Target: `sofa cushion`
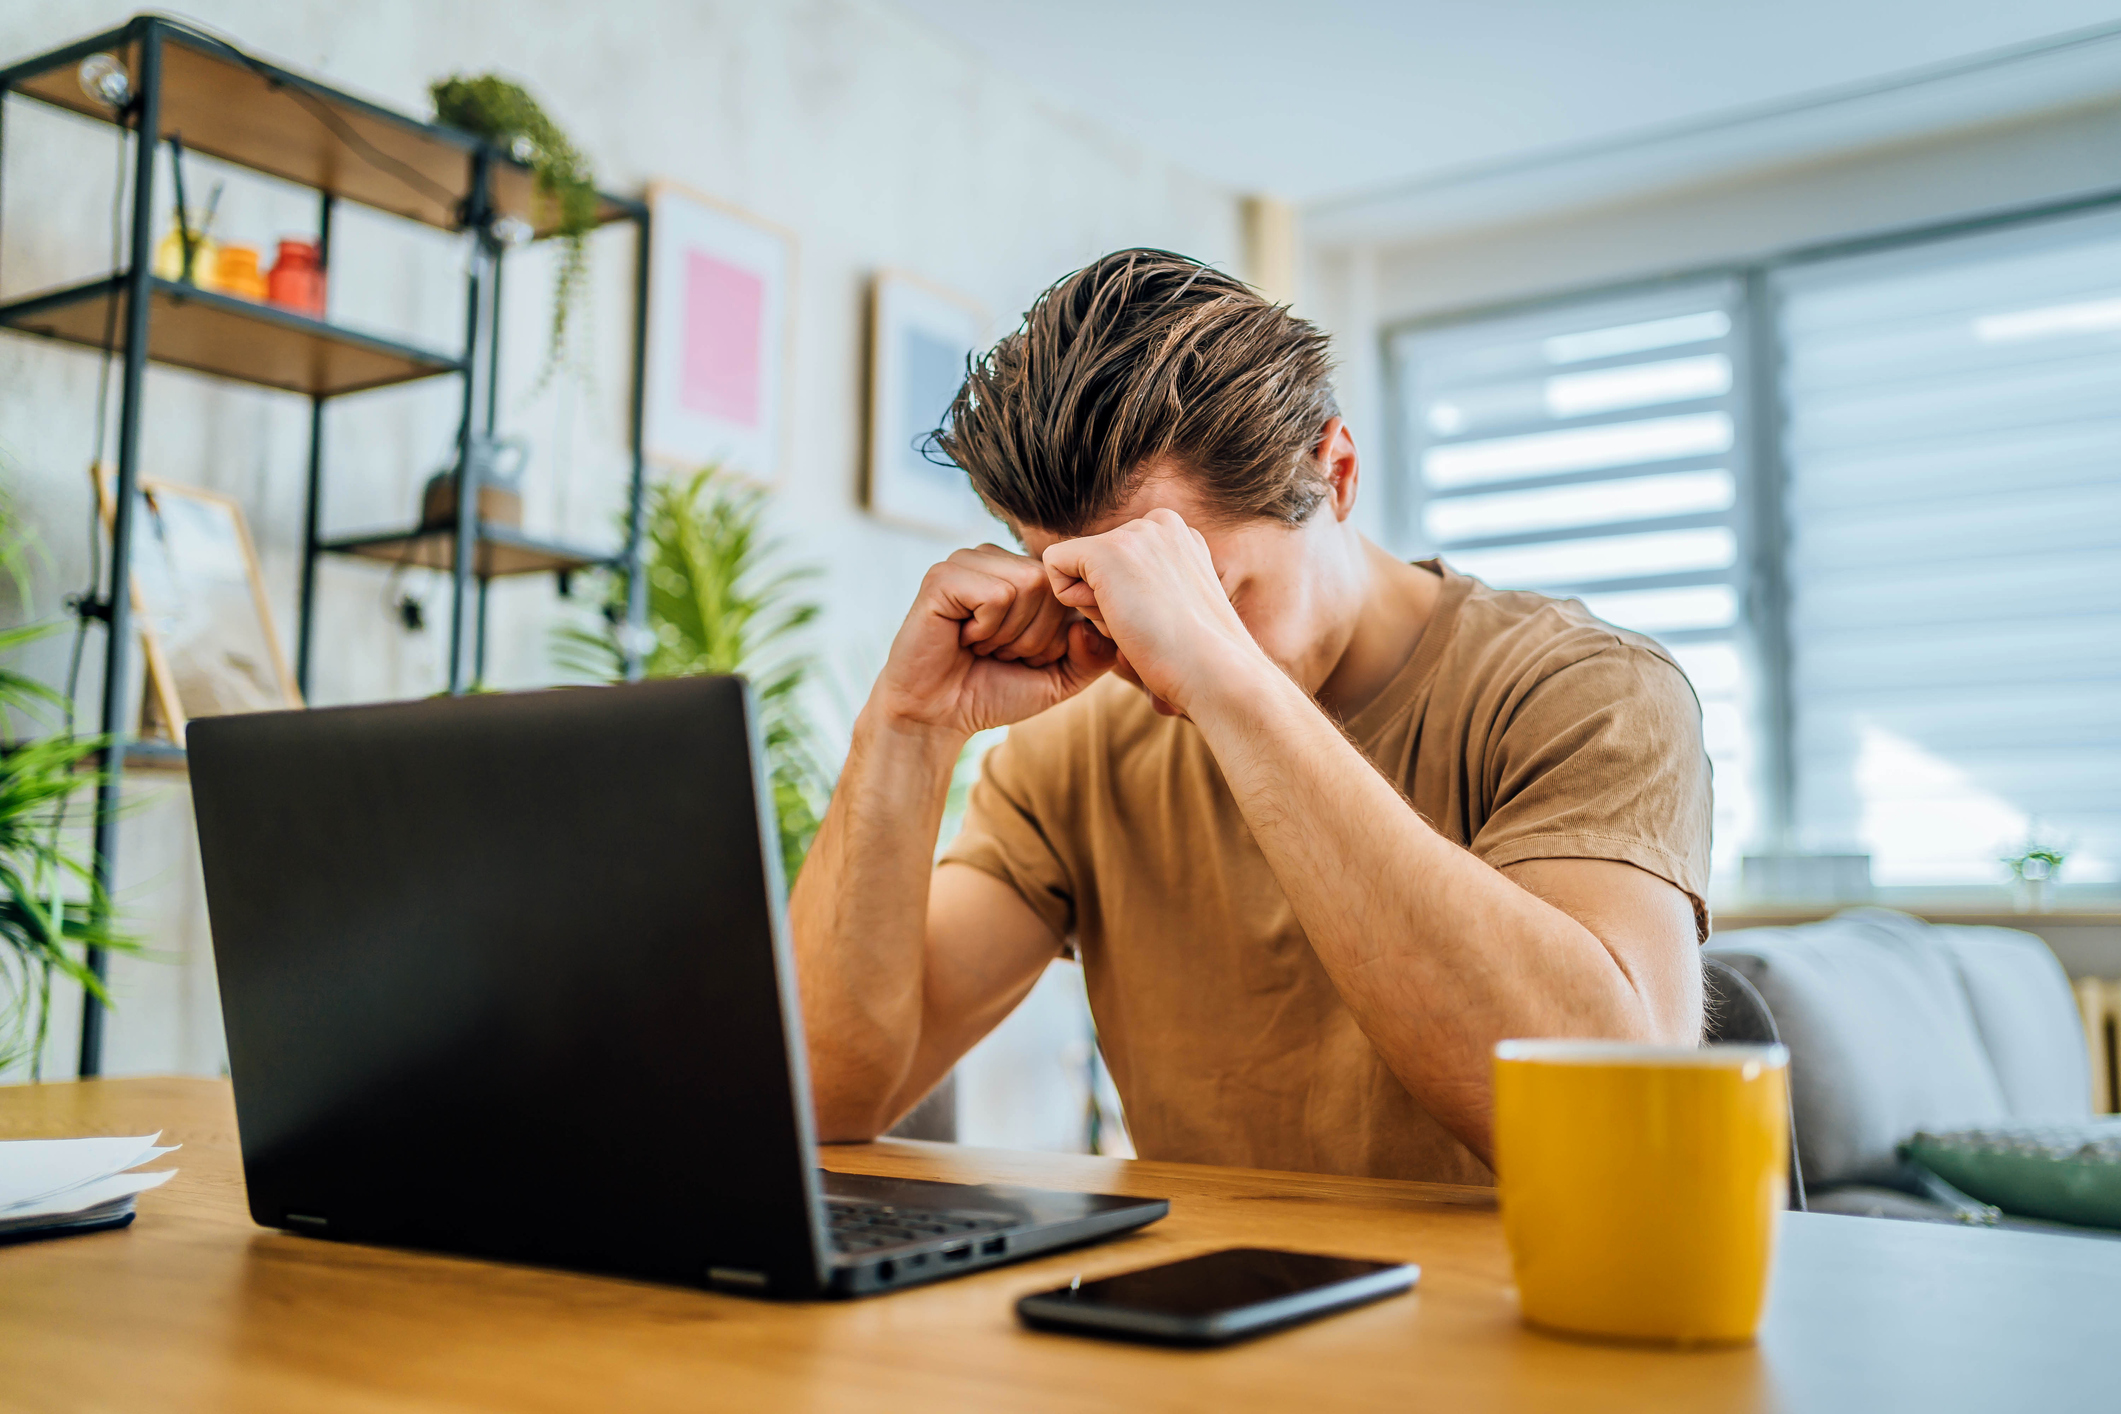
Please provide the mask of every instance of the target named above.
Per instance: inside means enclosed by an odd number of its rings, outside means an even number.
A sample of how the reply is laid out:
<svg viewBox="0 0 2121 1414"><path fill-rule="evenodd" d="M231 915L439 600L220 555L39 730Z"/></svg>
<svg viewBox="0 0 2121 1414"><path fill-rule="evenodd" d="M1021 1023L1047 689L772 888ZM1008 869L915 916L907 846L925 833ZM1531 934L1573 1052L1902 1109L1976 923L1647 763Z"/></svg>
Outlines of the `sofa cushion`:
<svg viewBox="0 0 2121 1414"><path fill-rule="evenodd" d="M1904 1184L1897 1146L1918 1130L1942 1131L1982 1126L2011 1118L2009 1104L1975 1018L1957 956L1932 935L1938 931L1913 918L1879 909L1858 909L1809 926L1745 930L1712 938L1709 950L1744 974L1764 996L1791 1055L1790 1084L1803 1176L1808 1189L1846 1183Z"/></svg>
<svg viewBox="0 0 2121 1414"><path fill-rule="evenodd" d="M2121 1228L2121 1117L2058 1123L2015 1124L1940 1134L1919 1131L1902 1148L1906 1156L1970 1195L2010 1213L2096 1227Z"/></svg>
<svg viewBox="0 0 2121 1414"><path fill-rule="evenodd" d="M2055 955L2038 936L2006 928L1945 926L1927 928L1928 935L1950 950L1960 970L1974 1021L2014 1121L2081 1120L2091 1111L2090 1078L2083 1033L2070 983Z"/></svg>

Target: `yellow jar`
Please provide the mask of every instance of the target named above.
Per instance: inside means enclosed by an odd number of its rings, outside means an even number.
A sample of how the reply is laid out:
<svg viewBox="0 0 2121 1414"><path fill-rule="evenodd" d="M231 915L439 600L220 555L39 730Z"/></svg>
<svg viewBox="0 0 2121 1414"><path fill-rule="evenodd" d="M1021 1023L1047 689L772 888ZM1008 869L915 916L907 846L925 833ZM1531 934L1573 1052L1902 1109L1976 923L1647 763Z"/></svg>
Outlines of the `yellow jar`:
<svg viewBox="0 0 2121 1414"><path fill-rule="evenodd" d="M158 243L151 269L155 277L175 281L185 279L183 235L174 226ZM219 249L216 243L195 231L192 236L193 252L191 278L194 283L211 286Z"/></svg>
<svg viewBox="0 0 2121 1414"><path fill-rule="evenodd" d="M1501 1208L1524 1318L1534 1326L1576 1334L1682 1344L1749 1342L1759 1328L1788 1181L1787 1051L1781 1046L1648 1047L1609 1041L1503 1041L1495 1051L1494 1134Z"/></svg>

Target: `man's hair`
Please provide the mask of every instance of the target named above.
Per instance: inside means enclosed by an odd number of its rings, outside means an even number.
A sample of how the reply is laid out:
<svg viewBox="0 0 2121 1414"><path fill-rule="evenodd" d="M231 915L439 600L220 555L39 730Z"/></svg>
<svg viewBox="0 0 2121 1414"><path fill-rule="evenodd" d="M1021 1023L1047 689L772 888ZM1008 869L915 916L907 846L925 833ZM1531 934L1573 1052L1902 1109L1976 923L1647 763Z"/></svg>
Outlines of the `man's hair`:
<svg viewBox="0 0 2121 1414"><path fill-rule="evenodd" d="M930 446L964 470L990 507L1013 524L1071 535L1108 514L1130 497L1154 463L1166 461L1195 480L1213 511L1227 520L1267 516L1293 525L1307 519L1328 490L1315 454L1324 425L1336 415L1327 335L1232 276L1172 251L1132 249L1115 252L1063 278L1037 299L1020 327L975 361Z"/></svg>

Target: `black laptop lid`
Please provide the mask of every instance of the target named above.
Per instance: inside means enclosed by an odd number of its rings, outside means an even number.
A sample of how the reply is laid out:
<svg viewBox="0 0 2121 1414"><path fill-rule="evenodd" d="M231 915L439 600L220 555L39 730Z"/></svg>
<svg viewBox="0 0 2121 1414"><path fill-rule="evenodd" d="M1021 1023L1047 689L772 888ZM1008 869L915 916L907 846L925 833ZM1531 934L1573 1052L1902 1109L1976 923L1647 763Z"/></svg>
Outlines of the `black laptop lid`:
<svg viewBox="0 0 2121 1414"><path fill-rule="evenodd" d="M778 1291L816 1290L822 1277L808 1092L767 793L747 689L741 679L721 678L203 719L188 729L193 790L252 1215L262 1225L605 1267L697 1283L711 1266L762 1273Z"/></svg>

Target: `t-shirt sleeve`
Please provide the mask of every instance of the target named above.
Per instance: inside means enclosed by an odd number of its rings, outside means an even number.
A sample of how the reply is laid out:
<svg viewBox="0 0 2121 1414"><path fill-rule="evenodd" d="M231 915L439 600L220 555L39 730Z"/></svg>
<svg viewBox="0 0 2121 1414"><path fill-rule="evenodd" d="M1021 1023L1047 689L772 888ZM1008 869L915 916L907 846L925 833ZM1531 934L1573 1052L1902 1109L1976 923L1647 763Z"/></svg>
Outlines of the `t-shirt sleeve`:
<svg viewBox="0 0 2121 1414"><path fill-rule="evenodd" d="M1075 891L1072 874L1053 835L1057 783L1041 777L1066 760L1063 752L1042 749L1032 740L1042 723L1022 723L983 757L980 774L971 790L961 830L938 861L973 866L1012 887L1060 938L1067 940L1075 929Z"/></svg>
<svg viewBox="0 0 2121 1414"><path fill-rule="evenodd" d="M1527 693L1501 732L1499 746L1488 755L1492 808L1469 847L1493 867L1541 858L1590 858L1626 862L1664 879L1689 894L1702 939L1708 935L1706 892L1712 812L1710 769L1704 750L1700 708L1691 686L1677 667L1651 649L1622 644L1579 658L1544 677Z"/></svg>

